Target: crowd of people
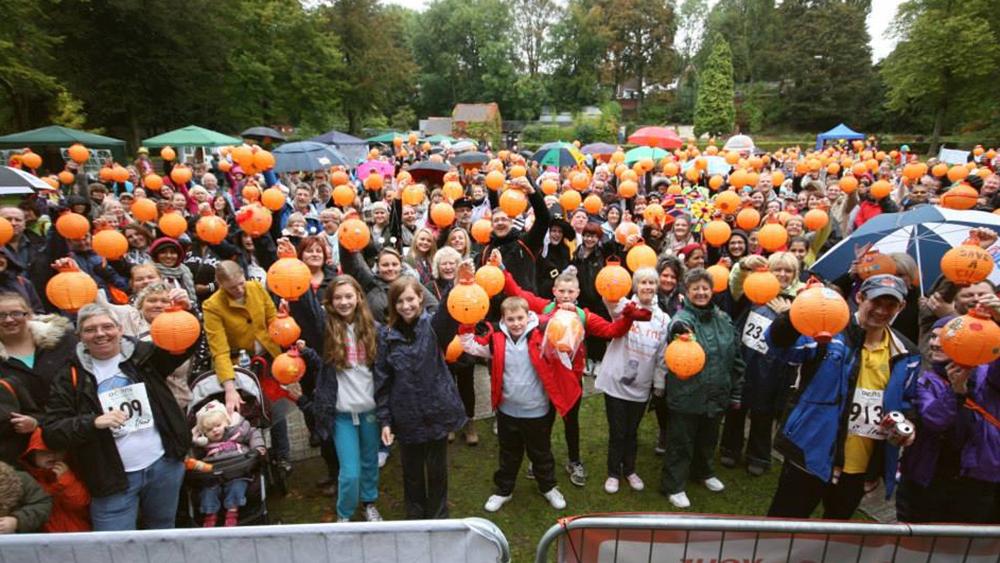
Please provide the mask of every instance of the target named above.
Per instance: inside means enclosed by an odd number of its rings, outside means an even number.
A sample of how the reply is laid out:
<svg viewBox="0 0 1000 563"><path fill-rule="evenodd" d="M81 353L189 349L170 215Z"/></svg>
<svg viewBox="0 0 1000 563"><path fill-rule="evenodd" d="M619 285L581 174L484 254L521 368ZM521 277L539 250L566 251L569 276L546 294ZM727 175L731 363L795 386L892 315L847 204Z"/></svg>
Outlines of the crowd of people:
<svg viewBox="0 0 1000 563"><path fill-rule="evenodd" d="M714 465L744 468L754 478L771 470L777 450L784 459L768 516L808 518L822 502L824 518L850 519L864 496L882 482L903 522L1000 522L1000 360L968 367L946 355L940 340L949 320L974 311L1000 322L1000 299L993 281L960 284L941 278L928 293L920 290L923 273L909 253L891 253L878 273L858 268L870 249L859 247L850 268L824 280L810 269L829 250L875 217L940 204L950 190L973 188L976 211L1000 209L1000 156L977 147L956 179L942 174L933 158L913 177L914 156L905 150L882 151L873 140L834 143L818 151L730 152L687 144L659 161L626 162L620 149L561 168L541 165L527 153L485 150L475 165L455 163L450 148L379 146L368 155L391 169L376 186L351 169L329 168L279 174L243 168L228 148L192 166L192 180L171 180L172 160L155 160L142 148L123 182L67 162L75 182L0 206L12 234L0 253L0 533L167 528L177 526L187 475L236 456L259 456L286 473L292 470L287 424L282 418L263 428L238 380L245 368L270 381L266 365L290 348L305 361L299 382L270 385L278 398L297 404L326 466L325 493L336 498L336 521L383 519L378 509L380 469L396 454L401 460L406 518L448 518L448 443L480 444L475 413L492 410L500 455L485 511L496 512L510 501L523 465L552 509L567 508L558 476L582 488L598 473L600 495L647 487L636 471L642 418L652 411L659 433L648 440L663 463L655 488L665 496L664 509L689 508L689 487L725 490ZM792 303L807 284L826 284L850 304L849 325L827 340L804 337L789 316ZM238 525L252 485L250 474L229 470L200 480L195 526ZM608 427L606 468L585 468L580 450L582 381L587 376L603 396ZM449 309L449 295L489 265L504 276L482 323L461 323ZM68 269L88 274L99 288L97 299L77 310L61 310L45 291L53 276ZM166 350L150 328L157 316L178 309L194 313L204 333L185 351ZM298 259L309 270L308 288L295 300L281 299L270 287L271 267L283 258ZM708 360L693 377L668 369L668 346L679 339L698 343ZM158 213L179 212L188 224L183 233L169 237L155 219L134 217L138 200L153 200ZM110 260L93 249L94 235L109 228L122 232L129 246L120 258ZM772 299L757 304L745 292L748 276L770 270L780 287ZM264 189L279 189L285 201L267 213L271 226L256 230L251 212ZM610 263L627 269L629 288L611 300L600 276ZM91 224L84 236L67 239L53 224L66 213L80 214ZM203 241L197 222L213 214L225 221L229 233L222 241ZM302 332L289 347L276 343L271 323L290 316ZM341 225L350 219L364 222L369 238L362 249L342 241ZM192 397L192 384L209 371L221 392L207 404ZM478 364L490 373L490 405L478 405L473 373ZM570 347L557 347L547 327L556 323L580 330ZM552 453L555 420L561 419L568 458L558 463ZM974 238L996 258L997 233L974 227ZM780 224L786 239L776 246L761 238L765 225ZM729 172L709 174L703 156L725 156ZM728 224L728 234L719 241L705 227L715 219ZM630 250L648 246L653 259L633 265ZM911 426L903 434L885 424L892 412ZM805 221L811 210L823 210L826 222ZM424 163L440 164L436 174L418 173ZM735 206L719 200L722 193L735 194Z"/></svg>

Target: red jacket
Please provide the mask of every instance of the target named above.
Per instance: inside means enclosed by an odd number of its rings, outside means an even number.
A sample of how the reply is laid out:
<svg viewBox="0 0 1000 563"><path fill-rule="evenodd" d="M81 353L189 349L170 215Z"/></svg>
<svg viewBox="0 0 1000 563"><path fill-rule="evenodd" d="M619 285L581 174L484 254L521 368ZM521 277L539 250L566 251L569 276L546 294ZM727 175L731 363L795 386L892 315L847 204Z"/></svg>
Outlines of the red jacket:
<svg viewBox="0 0 1000 563"><path fill-rule="evenodd" d="M35 466L32 462L30 454L36 451L49 451L43 440L41 428L35 430L30 439L29 444L21 458L23 465L45 491L52 497L53 503L50 517L41 530L51 533L91 531L89 508L91 497L84 483L69 468L57 477L53 471Z"/></svg>
<svg viewBox="0 0 1000 563"><path fill-rule="evenodd" d="M584 314L584 327L586 334L607 340L613 339L627 334L632 324L632 319L624 316L614 321L608 321L584 308L580 308ZM521 288L509 273L505 271L505 282L504 291L509 296L516 296L524 298L528 303L529 309L539 315L545 314L546 310L553 301L539 297L528 291ZM582 378L585 366L586 354L585 345L581 344L573 358L573 371L578 378Z"/></svg>
<svg viewBox="0 0 1000 563"><path fill-rule="evenodd" d="M544 358L541 351L546 319L539 318L540 324L534 328L526 335L530 360L549 399L560 416L564 416L575 405L582 395L580 380L573 371L569 370L557 360ZM482 336L476 336L475 340L481 345L491 347L491 401L493 409L497 410L502 402L503 379L505 362L506 333L488 324L489 332Z"/></svg>

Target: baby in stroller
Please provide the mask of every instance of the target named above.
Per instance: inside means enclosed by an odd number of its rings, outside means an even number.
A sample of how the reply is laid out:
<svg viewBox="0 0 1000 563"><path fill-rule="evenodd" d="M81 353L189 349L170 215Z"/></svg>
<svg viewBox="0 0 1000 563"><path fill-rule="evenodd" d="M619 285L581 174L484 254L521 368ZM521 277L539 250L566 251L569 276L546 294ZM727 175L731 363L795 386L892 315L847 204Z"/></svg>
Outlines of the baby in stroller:
<svg viewBox="0 0 1000 563"><path fill-rule="evenodd" d="M193 457L207 464L213 464L237 457L242 457L249 452L255 450L262 456L266 453L265 444L262 433L236 412L228 414L224 405L213 399L197 412L195 426L192 430L193 436ZM220 506L226 508L224 526L237 526L239 518L239 510L246 502L246 493L251 480L249 468L246 472L234 474L228 472L215 479L205 482L200 494L200 511L203 516L203 527L216 527Z"/></svg>

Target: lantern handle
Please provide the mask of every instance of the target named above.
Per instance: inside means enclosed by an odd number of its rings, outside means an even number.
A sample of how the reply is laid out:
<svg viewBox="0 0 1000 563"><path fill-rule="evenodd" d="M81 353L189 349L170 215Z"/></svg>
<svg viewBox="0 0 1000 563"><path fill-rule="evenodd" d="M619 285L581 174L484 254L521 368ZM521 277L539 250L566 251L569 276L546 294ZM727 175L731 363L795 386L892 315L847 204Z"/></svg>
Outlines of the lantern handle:
<svg viewBox="0 0 1000 563"><path fill-rule="evenodd" d="M620 266L621 264L621 259L616 256L611 256L607 258L605 262L605 266Z"/></svg>

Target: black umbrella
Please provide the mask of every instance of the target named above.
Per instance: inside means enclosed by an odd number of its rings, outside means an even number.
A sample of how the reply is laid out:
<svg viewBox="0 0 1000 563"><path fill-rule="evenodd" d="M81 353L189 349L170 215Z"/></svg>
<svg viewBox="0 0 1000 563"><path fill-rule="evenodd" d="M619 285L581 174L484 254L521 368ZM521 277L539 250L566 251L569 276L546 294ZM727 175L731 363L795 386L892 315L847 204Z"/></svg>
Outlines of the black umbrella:
<svg viewBox="0 0 1000 563"><path fill-rule="evenodd" d="M407 170L413 179L417 181L435 184L442 184L444 175L450 171L450 166L444 163L440 163L431 161L422 161L411 166Z"/></svg>
<svg viewBox="0 0 1000 563"><path fill-rule="evenodd" d="M253 127L246 130L241 133L241 137L246 138L252 138L260 140L267 138L274 140L283 142L287 140L286 137L275 129L263 126L259 126L257 127Z"/></svg>
<svg viewBox="0 0 1000 563"><path fill-rule="evenodd" d="M489 161L489 156L484 153L476 151L469 151L456 156L451 159L452 163L463 165L474 165L483 164Z"/></svg>
<svg viewBox="0 0 1000 563"><path fill-rule="evenodd" d="M48 190L52 189L50 185L33 175L18 169L6 166L0 166L0 195L20 195L33 194L37 190Z"/></svg>
<svg viewBox="0 0 1000 563"><path fill-rule="evenodd" d="M582 153L586 154L605 155L610 155L617 151L619 148L612 144L598 142L585 145L580 149Z"/></svg>
<svg viewBox="0 0 1000 563"><path fill-rule="evenodd" d="M522 156L527 159L531 159L534 155L535 153L529 150L521 150L517 152Z"/></svg>

